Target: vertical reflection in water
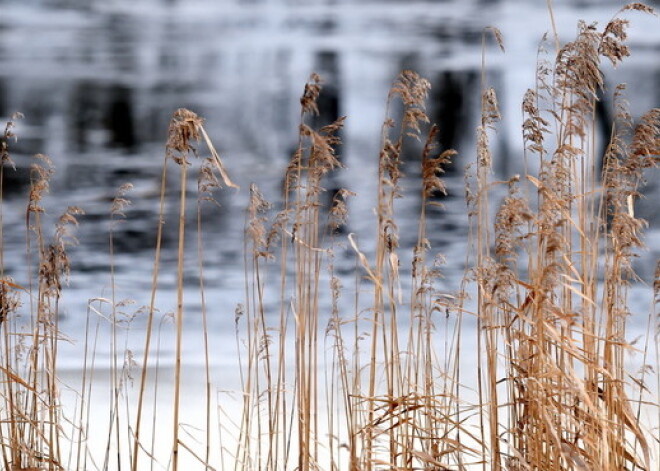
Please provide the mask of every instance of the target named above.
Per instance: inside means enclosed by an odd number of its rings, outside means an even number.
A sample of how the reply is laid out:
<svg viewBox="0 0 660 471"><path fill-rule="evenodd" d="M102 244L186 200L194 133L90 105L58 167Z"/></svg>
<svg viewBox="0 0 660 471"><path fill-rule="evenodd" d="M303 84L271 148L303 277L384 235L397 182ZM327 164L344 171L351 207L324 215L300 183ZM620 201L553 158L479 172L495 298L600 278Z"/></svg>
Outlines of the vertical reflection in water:
<svg viewBox="0 0 660 471"><path fill-rule="evenodd" d="M321 51L316 53L314 70L318 71L322 79L323 87L317 101L319 113L315 118L313 124L317 129L335 122L342 114L341 110L342 106L341 99L342 86L339 54L335 51ZM344 184L337 175L337 170L333 170L326 178L326 191L323 196L323 203L327 209L337 203L336 198L340 197L340 191ZM343 161L341 144L336 144L335 149L337 158L341 162ZM344 139L344 134L341 130L336 134L340 139Z"/></svg>
<svg viewBox="0 0 660 471"><path fill-rule="evenodd" d="M134 149L136 145L133 108L132 90L127 87L119 85L112 85L110 92L110 101L106 119L107 125L110 131L110 142L111 146L122 148L129 151Z"/></svg>
<svg viewBox="0 0 660 471"><path fill-rule="evenodd" d="M70 130L71 138L75 151L82 153L88 150L90 143L90 132L99 125L99 103L100 91L97 83L83 80L76 83L74 83L70 101L70 121L71 125Z"/></svg>
<svg viewBox="0 0 660 471"><path fill-rule="evenodd" d="M319 113L314 120L314 125L318 127L325 126L332 123L338 119L340 115L340 94L341 86L338 54L334 51L321 51L316 54L314 70L321 76L323 87L317 103Z"/></svg>
<svg viewBox="0 0 660 471"><path fill-rule="evenodd" d="M596 108L595 108L597 131L598 133L597 140L599 160L597 163L599 172L602 168L604 163L603 158L608 147L612 132L612 123L613 115L611 109L612 104L608 93L604 93L603 90L597 90L598 100L596 100Z"/></svg>
<svg viewBox="0 0 660 471"><path fill-rule="evenodd" d="M0 116L7 116L11 113L8 110L8 80L4 77L0 77ZM2 54L1 46L2 42L2 37L0 33L0 57Z"/></svg>
<svg viewBox="0 0 660 471"><path fill-rule="evenodd" d="M460 155L465 155L464 146L471 142L471 135L465 132L466 129L472 129L474 124L473 116L476 109L473 91L479 87L477 70L466 69L468 70L445 70L440 72L435 81L432 96L432 111L434 120L439 126L438 140L441 149L456 149ZM454 162L446 169L449 171L460 170L463 166Z"/></svg>

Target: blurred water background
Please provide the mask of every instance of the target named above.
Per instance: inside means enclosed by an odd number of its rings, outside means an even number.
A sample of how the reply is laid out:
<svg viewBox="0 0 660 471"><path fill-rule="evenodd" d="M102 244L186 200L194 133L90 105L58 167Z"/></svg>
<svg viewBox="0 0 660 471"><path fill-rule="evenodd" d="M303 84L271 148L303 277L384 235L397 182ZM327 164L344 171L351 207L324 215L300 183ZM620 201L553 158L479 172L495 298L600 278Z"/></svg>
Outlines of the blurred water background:
<svg viewBox="0 0 660 471"><path fill-rule="evenodd" d="M57 168L45 206L52 219L71 204L86 210L77 233L81 245L71 249L72 280L64 295L60 328L73 342L62 347L62 367L77 369L89 298L110 296L108 241L111 201L118 187L128 181L135 186L125 221L114 228L117 298L135 300L124 309L129 313L148 303L156 231L160 174L169 119L176 108L187 107L207 119L205 126L241 191L222 190L215 195L220 205L206 205L204 243L214 365L228 389L237 384L222 372L235 371L234 309L243 299L243 224L249 184L255 181L269 200L279 202L282 175L296 142L300 95L310 72L319 72L326 84L320 101L321 121L347 115L340 156L347 169L335 172L326 185L331 190L345 186L360 195L351 201L347 231L356 233L366 253L375 222L373 216L378 148L388 89L400 70L413 69L432 82L429 113L440 126L441 146L459 150L453 172L446 175L449 191L444 210L434 209L428 233L434 250L448 257L442 289L456 291L465 267L467 225L462 170L475 156L475 129L479 115L482 33L487 25L497 26L504 35L506 54L501 53L489 34L486 43L486 78L497 90L503 118L494 142L496 179L522 171L521 101L526 88L533 86L539 43L552 26L545 1L505 0L446 0L442 1L386 0L0 0L0 117L3 121L18 110L26 116L17 123L18 142L10 144L17 170L9 171L3 210L7 272L19 282L25 278L24 223L29 164L34 153L48 154ZM630 84L627 94L635 118L660 103L660 25L657 17L629 13L631 55L617 71L605 65L607 88L598 111L601 141L609 134L614 86L621 81ZM554 0L555 16L561 40L573 40L579 18L604 25L625 2L594 0ZM635 210L650 221L648 248L634 265L644 282L650 282L660 250L659 184L654 174ZM175 204L169 206L158 305L162 314L175 309L176 255ZM417 238L418 170L414 160L406 166L405 198L399 202L402 247L411 247ZM640 283L634 287L632 331L645 332L651 297L650 288ZM186 317L186 362L201 364L200 317L194 314ZM190 236L187 312L199 312L194 236ZM349 249L337 259L338 272L350 278L355 266ZM174 343L163 340L162 361L171 359ZM139 335L145 322L138 314L131 329ZM98 347L99 358L109 355L109 345ZM141 343L131 345L139 359ZM171 197L175 199L176 183L171 181Z"/></svg>

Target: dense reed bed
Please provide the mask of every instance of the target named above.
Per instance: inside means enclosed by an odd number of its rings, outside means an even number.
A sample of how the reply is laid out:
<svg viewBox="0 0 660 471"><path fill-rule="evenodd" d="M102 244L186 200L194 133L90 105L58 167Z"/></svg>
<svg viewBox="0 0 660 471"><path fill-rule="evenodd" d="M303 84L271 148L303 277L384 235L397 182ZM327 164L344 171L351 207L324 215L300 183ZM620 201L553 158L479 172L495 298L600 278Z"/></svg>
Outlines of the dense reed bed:
<svg viewBox="0 0 660 471"><path fill-rule="evenodd" d="M646 170L657 166L660 149L660 109L649 110L635 126L626 106L624 85L615 89L616 118L605 156L597 154L595 102L604 85L601 61L621 62L630 52L625 44L627 21L616 17L601 30L580 22L576 39L539 58L536 84L524 95L522 141L526 172L495 181L490 141L500 119L496 91L487 84L485 51L481 91L481 119L476 132L477 154L466 170L466 204L470 227L464 278L452 293L438 290L437 281L442 275L441 255L430 246L427 229L431 206L441 206L445 187L441 176L457 152L436 147L438 129L425 114L430 83L411 71L402 72L390 90L378 157L374 237L368 244L344 230L352 197L360 197L358 189L324 190L325 178L342 165L336 153L344 118L320 128L313 127L321 78L312 74L302 96L298 143L285 172L281 208L267 201L255 185L250 187L244 238L245 298L235 311L240 392L226 403L214 393L207 315L214 308L206 302L203 206L220 186L236 189L199 116L181 108L172 117L164 160L150 305L134 315L146 318L143 353L137 358L123 347L124 327L133 321L115 295L89 300L81 384L73 410L62 411L58 384L59 302L69 267L66 248L77 242L70 232L82 210L69 207L58 221L50 243L42 224L42 199L53 171L49 159L38 155L33 166L26 216L25 281L5 277L3 251L0 245L0 317L1 329L0 449L5 470L106 469L153 469L318 470L652 470L658 467L658 321L653 310L642 352L643 374L631 375L624 364L628 352L638 349L627 341L626 323L633 314L628 307L629 286L637 280L631 261L639 254L645 222L634 214ZM175 332L173 389L168 436L156 438L159 387L171 380L160 372L160 331L164 318L157 308L166 195L175 185L178 192L177 308L173 315ZM187 428L182 393L186 365L182 345L185 316L201 316L205 387L195 396L204 402L204 425L194 433ZM110 327L110 420L102 438L103 451L89 449L99 335L99 318ZM400 227L396 218L404 160L419 164L421 204L416 227ZM110 209L109 254L114 268L114 228L124 220L129 185L119 189ZM184 272L197 266L201 312L185 310ZM196 226L186 228L190 174L197 174ZM355 259L354 279L336 274L334 257L349 251ZM2 140L1 195L4 172L9 171L13 123L8 123ZM185 249L190 233L197 234L197 260L187 260ZM414 247L399 247L400 231L418 233ZM653 14L650 8L634 3L618 12L637 10ZM660 296L660 270L655 277L655 300ZM167 442L165 457L159 455L158 440ZM476 355L476 372L463 361ZM490 29L498 44L504 49L499 30ZM194 146L202 140L208 157ZM129 377L139 367L133 390Z"/></svg>

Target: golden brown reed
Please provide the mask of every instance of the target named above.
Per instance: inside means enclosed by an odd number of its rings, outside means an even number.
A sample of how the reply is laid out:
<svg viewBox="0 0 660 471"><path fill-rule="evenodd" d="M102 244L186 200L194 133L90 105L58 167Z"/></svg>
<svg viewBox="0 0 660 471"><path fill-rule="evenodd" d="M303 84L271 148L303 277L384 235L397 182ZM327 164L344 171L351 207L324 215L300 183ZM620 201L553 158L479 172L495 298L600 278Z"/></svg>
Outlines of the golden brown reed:
<svg viewBox="0 0 660 471"><path fill-rule="evenodd" d="M483 81L481 122L477 132L476 184L468 189L469 214L473 220L473 276L477 291L479 402L473 406L460 399L464 390L458 379L465 292L455 297L432 288L437 269L426 264L425 217L429 197L445 188L438 176L453 150L430 159L435 128L431 128L422 156L422 209L411 274L413 290L406 305L401 294L395 201L399 196L404 137L419 139L428 84L412 72L404 72L391 89L389 101L399 97L403 106L401 123L393 138L394 120L386 117L379 162L376 249L372 261L361 251L353 234L347 237L374 292L366 321L356 301L355 315L342 317L337 306L342 286L333 274L333 254L323 247L297 238L300 230L318 230L318 219L296 218L291 231L282 230L282 220L292 215L277 217L277 225L288 237L280 237L282 254L291 243L298 253L314 259L310 285L307 265L296 265L296 277L305 276L307 289L287 291L283 280L281 306L290 303L296 326L318 323L317 281L320 255L325 255L331 274L329 288L334 304L326 333L332 340L332 378L326 381L330 437L322 459L315 441L316 418L307 416L308 401L298 382L315 391L315 372L295 370L296 388L289 401L296 405L302 437L293 429L257 429L240 466L286 470L289 460L260 462L258 457L273 454L274 435L298 438L298 469L339 468L356 469L513 469L647 469L651 464L649 434L642 426L629 395L632 390L622 362L630 347L625 340L627 288L634 276L630 261L640 247L644 222L635 217L633 208L644 169L657 165L658 110L643 117L631 140L619 135L621 123L615 125L601 180L594 138L595 100L603 84L600 61L603 56L616 65L627 55L625 21L615 18L600 33L594 25L580 24L578 38L557 51L556 65L539 64L538 86L525 94L523 136L526 159L538 159L539 175L516 175L503 182L491 181L493 155L489 148L489 137L500 118L495 91ZM304 166L304 153L299 147L287 172L288 189L302 194L302 200L323 190L313 178L300 183L314 169ZM443 334L450 348L438 359L433 314L442 308L455 313L456 323ZM278 340L266 340L281 369L286 362L283 331L289 315L283 306ZM313 101L322 93L315 76L302 98L303 113L317 111ZM490 224L493 187L505 183L508 191ZM303 331L295 340L313 338L303 357L298 349L297 362L315 357L315 332ZM259 215L260 233L266 233L264 215ZM263 394L247 391L256 405ZM407 309L410 321L402 324L400 314ZM636 4L623 9L649 11ZM287 394L278 383L277 397ZM274 454L287 457L288 448ZM616 122L628 118L621 111ZM339 458L345 448L349 457ZM263 337L269 328L260 326Z"/></svg>

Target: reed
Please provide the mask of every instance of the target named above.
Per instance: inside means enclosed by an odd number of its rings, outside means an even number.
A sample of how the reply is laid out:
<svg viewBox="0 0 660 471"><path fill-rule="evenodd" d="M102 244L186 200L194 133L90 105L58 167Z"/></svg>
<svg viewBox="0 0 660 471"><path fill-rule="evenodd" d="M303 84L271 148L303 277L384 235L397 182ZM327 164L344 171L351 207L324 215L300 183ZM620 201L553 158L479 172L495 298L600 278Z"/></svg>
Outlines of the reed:
<svg viewBox="0 0 660 471"><path fill-rule="evenodd" d="M625 369L625 356L636 348L627 341L629 287L637 280L631 264L643 246L642 232L647 223L634 214L646 171L658 165L660 144L660 109L651 110L635 124L627 109L623 85L614 90L616 115L605 156L598 155L595 135L597 95L604 90L601 60L617 65L627 56L625 12L653 10L637 2L621 9L602 30L580 22L576 39L562 46L555 33L553 60L540 53L536 84L522 98L524 173L495 181L490 141L500 119L496 90L487 84L485 42L491 33L504 52L502 35L495 27L484 32L481 117L476 133L477 154L466 170L466 205L469 222L465 275L453 293L439 289L443 260L429 242L429 222L442 213L443 173L457 152L437 147L438 127L430 123L425 109L430 83L412 71L401 72L388 95L378 159L372 241L343 230L350 225L349 199L359 197L359 189L325 190L327 178L343 165L337 151L344 119L315 128L322 79L313 73L303 91L297 146L285 171L280 203L270 203L255 184L250 186L244 228L244 301L234 311L240 387L239 400L214 403L208 316L214 307L207 302L203 208L221 187L237 189L207 133L202 117L181 108L172 117L164 156L150 303L132 315L115 293L115 228L129 216L128 185L120 187L110 209L109 249L111 297L89 300L81 384L71 418L63 416L58 379L59 303L69 264L66 249L77 242L71 231L81 210L71 207L57 220L50 244L43 222L43 199L53 172L50 159L39 155L33 164L26 213L24 283L5 276L2 212L3 176L9 166L14 122L9 122L0 141L0 372L0 446L3 469L17 471L76 469L155 469L168 459L173 470L184 469L183 454L201 469L267 470L540 470L652 470L660 455L656 424L645 422L643 408L660 414L657 398L660 376L648 364L653 354L658 368L660 265L656 271L641 373L635 377ZM201 316L204 363L204 429L190 434L182 402L185 316ZM157 307L166 206L170 185L174 186L177 237L176 312L159 317ZM110 403L101 462L89 448L94 384L100 373L96 356L103 326L108 324ZM161 332L170 316L174 320L172 423L157 420L162 403ZM399 224L404 174L415 165L420 203L416 228ZM135 363L124 337L136 316L147 318L137 391L128 386ZM199 280L200 313L187 310L184 286L188 267L194 267ZM190 225L189 181L196 172L196 222ZM338 274L337 258L351 256L354 279ZM466 345L475 345L477 375L465 368ZM158 456L156 431L167 429L167 457ZM189 260L185 247L196 239L196 260ZM401 246L401 235L413 234L413 247ZM203 141L209 157L202 159L195 143ZM179 184L166 181L173 167Z"/></svg>
<svg viewBox="0 0 660 471"><path fill-rule="evenodd" d="M286 290L289 271L282 269L280 305L290 305L295 324L296 368L290 403L295 404L299 431L251 426L253 441L245 441L242 467L286 469L288 462L251 461L273 453L273 433L297 438L297 469L321 467L356 469L534 469L651 469L650 437L639 421L640 406L630 399L631 383L623 365L625 353L632 348L626 341L627 288L635 278L630 261L642 244L639 234L645 224L633 214L644 170L657 165L658 128L657 109L644 116L634 131L621 97L622 86L615 92L618 113L601 174L594 129L597 94L604 86L599 62L604 58L616 65L629 54L625 42L627 21L616 17L599 32L594 25L580 24L578 38L557 50L555 63L540 62L537 86L524 96L523 144L528 167L540 170L493 182L489 139L500 118L496 94L482 76L482 119L477 131L477 159L469 168L468 209L472 224L470 270L459 294L439 293L432 287L438 268L427 265L426 209L432 195L444 189L439 176L454 151L447 150L431 158L435 128L431 128L421 159L423 201L411 272L412 291L405 302L401 287L396 201L401 195L401 166L406 139L420 140L428 83L412 72L404 72L393 86L388 102L401 101L400 125L388 116L384 122L378 174L375 251L368 257L354 235L347 236L365 280L374 296L366 306L356 301L353 315L345 317L338 310L339 280L332 275L335 243L321 244L317 194L324 191L311 160L300 147L287 174L287 183L294 177L296 201L305 201L304 211L286 209L275 221L281 236L280 263L288 262L287 249L296 251L293 288ZM321 256L331 271L329 290L334 301L326 334L331 337L331 379L326 379L330 438L322 455L315 417L308 412L321 383L307 367L320 355L314 331L306 330L326 316L319 308L318 296ZM476 404L464 399L466 388L459 380L462 325L470 289L476 290L477 343L479 362ZM265 386L243 391L253 406L272 391L269 378L259 383L259 350L267 364L287 364L282 329L275 349L263 320L263 299L257 299L261 327L252 331L253 368L248 370L251 383ZM303 114L317 111L309 101L319 96L318 79L313 77L302 98ZM439 310L452 314L454 322L439 333L433 324ZM265 259L273 255L265 243L252 245L253 254ZM251 212L250 224L259 224L259 234L267 234L262 213ZM328 143L303 126L301 139L312 136L312 142ZM648 7L635 3L619 11L635 10L653 13ZM500 185L507 191L496 209ZM442 341L447 348L440 356L435 346ZM501 33L492 29L498 43L503 48ZM261 279L255 284L258 294L264 291ZM281 229L282 220L292 225L290 230ZM401 314L407 310L409 320L402 323ZM280 329L287 324L283 308ZM346 448L348 458L338 459Z"/></svg>
<svg viewBox="0 0 660 471"><path fill-rule="evenodd" d="M42 225L42 199L48 191L53 170L51 160L43 155L36 155L30 171L30 189L25 218L25 249L26 259L25 268L26 286L17 284L5 274L3 254L0 293L2 333L2 371L4 379L1 394L3 417L0 429L2 441L2 458L5 469L60 469L63 463L62 442L65 438L62 432L62 417L59 400L59 384L56 376L58 343L63 339L58 329L59 305L63 285L69 273L68 247L76 243L71 227L77 225L76 216L83 214L79 208L70 207L57 219L50 243ZM12 131L15 122L10 121L5 128L2 144L2 164L13 166L8 145L15 136ZM22 292L28 296L28 316L20 316ZM0 250L4 251L4 243Z"/></svg>

